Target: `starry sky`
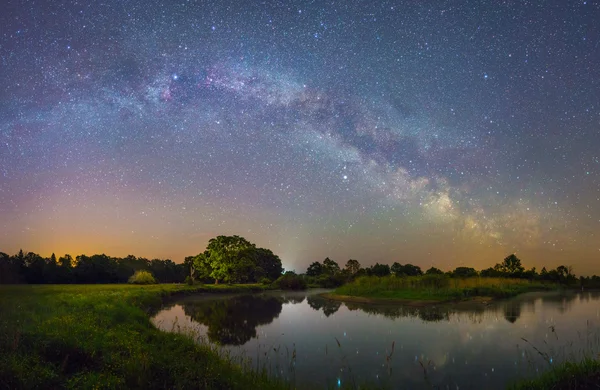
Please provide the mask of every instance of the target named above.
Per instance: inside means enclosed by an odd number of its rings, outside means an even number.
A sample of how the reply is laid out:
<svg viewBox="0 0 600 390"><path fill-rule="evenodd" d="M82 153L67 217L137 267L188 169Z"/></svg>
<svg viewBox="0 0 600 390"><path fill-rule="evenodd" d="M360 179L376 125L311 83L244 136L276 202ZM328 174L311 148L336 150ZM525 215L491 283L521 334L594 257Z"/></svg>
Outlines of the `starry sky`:
<svg viewBox="0 0 600 390"><path fill-rule="evenodd" d="M395 261L445 269L461 266L489 267L515 251L527 267L572 264L577 274L600 272L600 1L250 1L159 1L155 0L51 1L7 0L0 15L0 250L12 254L21 248L44 255L94 253L170 258L177 262L202 251L212 236L237 234L280 255L285 268L303 272L308 264L329 257L343 264L351 257L365 265Z"/></svg>

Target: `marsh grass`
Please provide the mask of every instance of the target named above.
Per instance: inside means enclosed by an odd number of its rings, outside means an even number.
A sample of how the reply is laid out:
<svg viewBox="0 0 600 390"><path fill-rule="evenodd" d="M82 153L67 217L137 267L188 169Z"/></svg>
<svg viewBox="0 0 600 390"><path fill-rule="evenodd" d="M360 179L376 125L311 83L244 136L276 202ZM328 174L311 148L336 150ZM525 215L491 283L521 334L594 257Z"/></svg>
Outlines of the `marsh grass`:
<svg viewBox="0 0 600 390"><path fill-rule="evenodd" d="M556 289L555 285L547 284L520 279L474 277L470 278L451 278L444 275L425 275L410 277L397 277L393 276L381 277L367 276L358 278L354 281L336 289L334 294L372 298L412 300L425 300L438 301L457 300L479 296L497 298L511 297L525 292Z"/></svg>
<svg viewBox="0 0 600 390"><path fill-rule="evenodd" d="M508 389L517 390L538 390L553 389L560 390L593 389L600 388L600 333L587 320L585 332L577 332L578 338L577 342L578 348L574 348L574 339L561 346L550 345L545 339L542 344L536 345L523 337L522 339L530 350L524 353L530 371L538 374L532 379L523 379L510 385ZM559 342L560 338L554 325L550 325L548 329L550 334L550 338L554 343ZM543 362L542 366L535 364L540 358Z"/></svg>
<svg viewBox="0 0 600 390"><path fill-rule="evenodd" d="M213 349L197 344L184 334L162 332L152 325L148 315L159 307L163 299L172 295L200 292L234 292L260 290L262 286L201 286L167 285L137 286L133 285L48 285L44 286L0 286L0 388L143 388L147 389L170 388L285 388L285 384L269 378L263 371L250 370L219 354Z"/></svg>

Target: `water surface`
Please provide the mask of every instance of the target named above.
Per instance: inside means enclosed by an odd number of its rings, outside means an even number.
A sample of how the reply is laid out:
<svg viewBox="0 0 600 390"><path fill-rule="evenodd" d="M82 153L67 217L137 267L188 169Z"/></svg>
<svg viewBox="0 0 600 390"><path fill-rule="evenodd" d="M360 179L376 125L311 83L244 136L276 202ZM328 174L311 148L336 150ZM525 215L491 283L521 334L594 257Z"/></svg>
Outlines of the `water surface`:
<svg viewBox="0 0 600 390"><path fill-rule="evenodd" d="M324 388L369 383L389 388L500 389L517 379L531 376L566 359L580 359L583 355L594 356L600 351L600 292L540 293L525 294L515 298L486 305L479 304L460 308L449 306L415 308L345 303L327 300L317 295L320 291L304 292L272 292L254 295L201 295L188 297L169 303L152 320L162 330L189 333L199 342L210 344L230 356L268 371L271 375L284 378L299 388Z"/></svg>

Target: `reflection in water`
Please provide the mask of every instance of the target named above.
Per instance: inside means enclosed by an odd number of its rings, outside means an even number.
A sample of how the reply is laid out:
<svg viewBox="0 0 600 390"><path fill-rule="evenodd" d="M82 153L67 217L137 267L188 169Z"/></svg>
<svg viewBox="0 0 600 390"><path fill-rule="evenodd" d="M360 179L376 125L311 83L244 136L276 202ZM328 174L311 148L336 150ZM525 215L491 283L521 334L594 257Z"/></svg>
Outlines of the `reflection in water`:
<svg viewBox="0 0 600 390"><path fill-rule="evenodd" d="M522 302L509 302L511 303L506 303L504 306L504 317L507 321L511 323L515 323L518 318L519 318L521 314L521 310Z"/></svg>
<svg viewBox="0 0 600 390"><path fill-rule="evenodd" d="M184 313L192 318L192 320L208 327L207 335L210 341L222 345L243 345L251 339L256 337L256 326L269 324L281 313L283 300L277 297L269 296L255 296L247 295L234 297L227 299L192 301L187 301L182 304Z"/></svg>
<svg viewBox="0 0 600 390"><path fill-rule="evenodd" d="M342 302L327 299L317 296L309 296L307 299L308 305L318 312L321 308L326 317L328 317L334 314L338 311L341 306Z"/></svg>
<svg viewBox="0 0 600 390"><path fill-rule="evenodd" d="M536 293L487 304L468 304L415 307L379 305L332 301L308 291L295 293L270 292L262 294L221 298L203 296L184 299L158 313L153 321L164 330L178 331L173 322L193 329L213 343L220 344L227 354L251 359L255 368L268 370L297 388L337 387L339 383L370 384L375 388L474 388L501 389L517 378L528 377L548 368L548 361L542 358L538 349L552 359L555 364L565 359L577 359L584 352L594 357L600 350L600 308L597 303L600 296L598 292Z"/></svg>

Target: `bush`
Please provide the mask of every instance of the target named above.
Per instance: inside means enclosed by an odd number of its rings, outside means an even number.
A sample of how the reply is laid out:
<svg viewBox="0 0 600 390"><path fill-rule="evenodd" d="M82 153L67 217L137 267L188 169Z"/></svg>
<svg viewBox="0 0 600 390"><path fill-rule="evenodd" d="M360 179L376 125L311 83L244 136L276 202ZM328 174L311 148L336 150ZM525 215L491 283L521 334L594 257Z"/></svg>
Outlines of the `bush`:
<svg viewBox="0 0 600 390"><path fill-rule="evenodd" d="M283 290L303 290L307 288L306 281L301 276L293 274L286 274L278 278L275 282L274 281L275 286Z"/></svg>
<svg viewBox="0 0 600 390"><path fill-rule="evenodd" d="M260 284L264 285L268 285L272 283L272 281L268 278L264 277L260 279Z"/></svg>
<svg viewBox="0 0 600 390"><path fill-rule="evenodd" d="M128 283L135 284L156 284L157 282L156 280L151 273L145 270L138 270L130 277Z"/></svg>
<svg viewBox="0 0 600 390"><path fill-rule="evenodd" d="M187 276L184 281L185 284L190 285L194 285L195 283L194 279L189 276Z"/></svg>

